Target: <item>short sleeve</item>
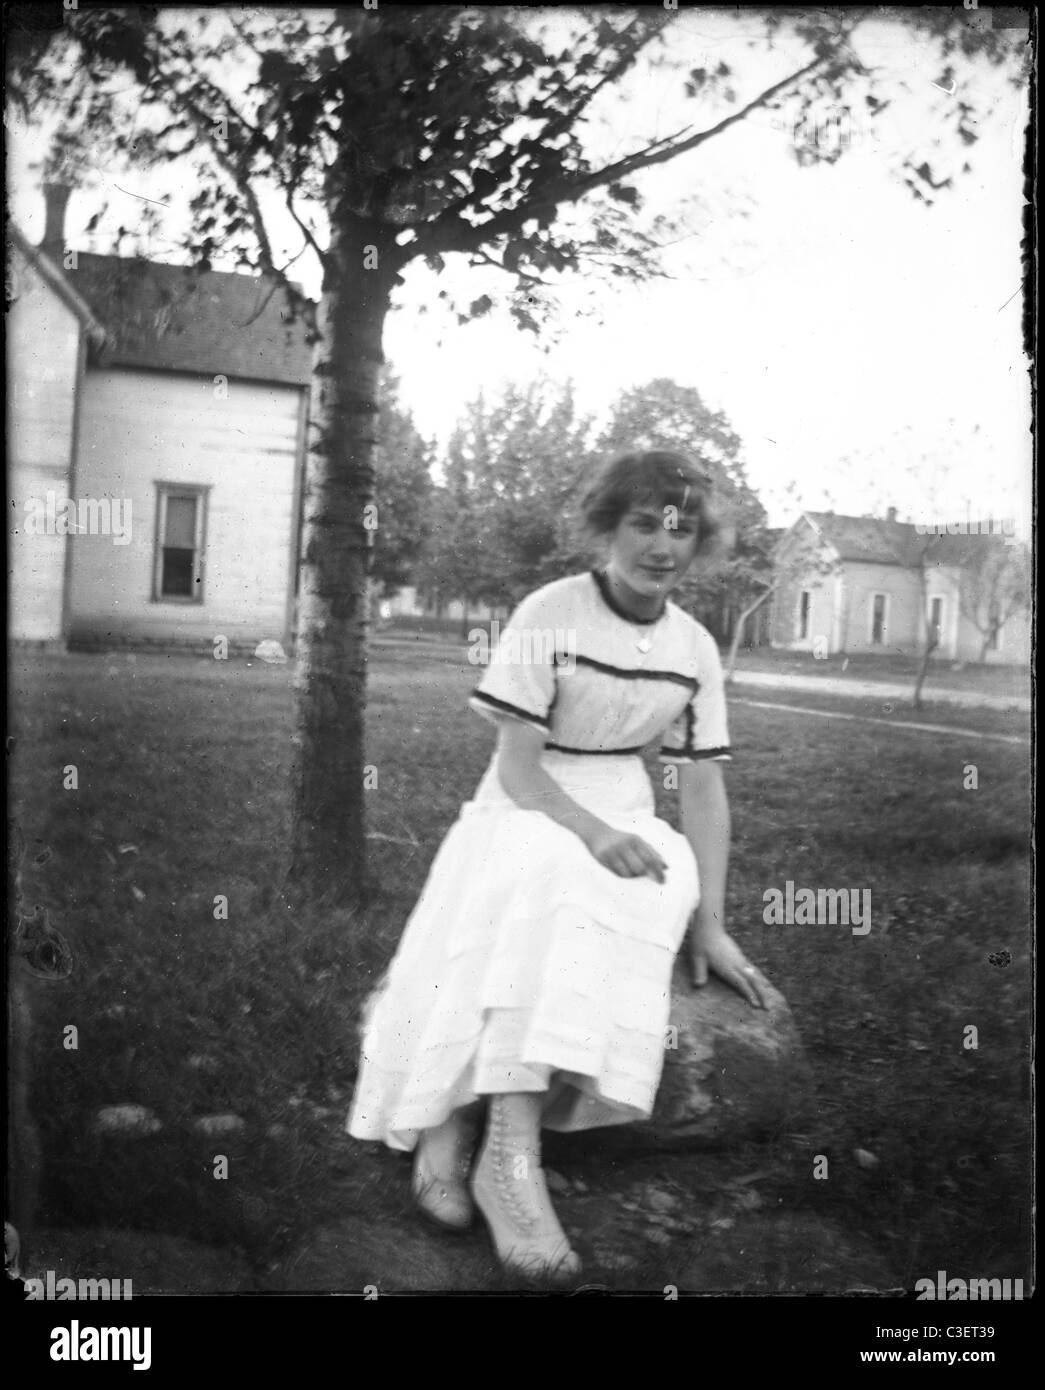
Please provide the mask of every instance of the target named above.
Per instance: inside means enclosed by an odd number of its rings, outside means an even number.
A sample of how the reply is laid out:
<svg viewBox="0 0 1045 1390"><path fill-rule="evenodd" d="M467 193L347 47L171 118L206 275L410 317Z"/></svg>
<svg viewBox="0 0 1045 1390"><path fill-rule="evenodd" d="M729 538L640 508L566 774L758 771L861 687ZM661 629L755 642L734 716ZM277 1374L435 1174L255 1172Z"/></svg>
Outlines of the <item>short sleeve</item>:
<svg viewBox="0 0 1045 1390"><path fill-rule="evenodd" d="M495 721L503 717L514 718L546 732L550 729L550 715L556 692L556 629L548 623L542 596L539 590L522 601L506 626L496 631L495 643L485 671L469 701L475 711Z"/></svg>
<svg viewBox="0 0 1045 1390"><path fill-rule="evenodd" d="M727 761L732 759L728 729L723 672L717 645L706 629L698 628L698 688L679 717L666 732L658 755L660 761L669 763L708 760Z"/></svg>

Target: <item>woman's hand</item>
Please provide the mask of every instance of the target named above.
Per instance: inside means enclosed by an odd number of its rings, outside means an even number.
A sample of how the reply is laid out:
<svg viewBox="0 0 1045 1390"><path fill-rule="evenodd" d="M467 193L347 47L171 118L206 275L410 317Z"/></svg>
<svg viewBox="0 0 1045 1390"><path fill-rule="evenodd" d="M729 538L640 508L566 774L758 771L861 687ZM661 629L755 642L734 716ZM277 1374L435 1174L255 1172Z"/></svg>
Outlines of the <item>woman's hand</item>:
<svg viewBox="0 0 1045 1390"><path fill-rule="evenodd" d="M746 959L742 951L728 934L720 928L702 929L691 925L688 941L693 984L695 988L706 986L709 970L737 991L755 1008L768 1008L768 998L765 979Z"/></svg>
<svg viewBox="0 0 1045 1390"><path fill-rule="evenodd" d="M659 854L644 840L639 836L617 830L602 821L584 835L585 844L597 861L612 872L622 877L634 877L649 876L659 883L664 883L667 866Z"/></svg>

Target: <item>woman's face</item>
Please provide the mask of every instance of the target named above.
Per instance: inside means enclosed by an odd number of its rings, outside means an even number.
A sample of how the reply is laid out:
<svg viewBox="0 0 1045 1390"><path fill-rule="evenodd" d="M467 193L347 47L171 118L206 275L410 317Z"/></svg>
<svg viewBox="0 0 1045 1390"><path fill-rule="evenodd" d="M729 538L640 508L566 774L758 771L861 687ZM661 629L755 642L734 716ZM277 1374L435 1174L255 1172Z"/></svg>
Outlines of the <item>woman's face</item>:
<svg viewBox="0 0 1045 1390"><path fill-rule="evenodd" d="M609 565L617 579L639 596L648 600L666 597L679 582L695 557L699 542L699 526L697 520L673 507L657 507L651 503L635 504L624 514L610 540Z"/></svg>

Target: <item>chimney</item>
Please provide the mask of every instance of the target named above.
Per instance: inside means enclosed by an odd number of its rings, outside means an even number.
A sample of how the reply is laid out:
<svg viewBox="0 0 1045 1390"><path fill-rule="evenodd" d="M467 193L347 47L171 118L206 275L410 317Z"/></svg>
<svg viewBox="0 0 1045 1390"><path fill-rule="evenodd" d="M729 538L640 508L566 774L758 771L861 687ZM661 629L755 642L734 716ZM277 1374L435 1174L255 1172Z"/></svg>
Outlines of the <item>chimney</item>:
<svg viewBox="0 0 1045 1390"><path fill-rule="evenodd" d="M890 506L887 510L887 522L894 523L897 519L897 508L894 506Z"/></svg>
<svg viewBox="0 0 1045 1390"><path fill-rule="evenodd" d="M50 254L62 255L65 244L65 223L67 203L73 189L71 184L49 182L44 185L43 190L45 202L45 225L41 248Z"/></svg>

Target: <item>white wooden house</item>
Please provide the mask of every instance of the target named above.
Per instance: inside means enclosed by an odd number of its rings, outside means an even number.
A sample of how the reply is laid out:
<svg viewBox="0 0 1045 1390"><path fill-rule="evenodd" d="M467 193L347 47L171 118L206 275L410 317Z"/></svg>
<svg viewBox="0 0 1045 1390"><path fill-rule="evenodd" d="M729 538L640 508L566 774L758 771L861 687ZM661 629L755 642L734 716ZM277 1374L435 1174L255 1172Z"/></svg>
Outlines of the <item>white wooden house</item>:
<svg viewBox="0 0 1045 1390"><path fill-rule="evenodd" d="M899 521L893 508L886 518L860 517L805 511L776 543L775 562L781 580L771 602L770 637L772 646L823 653L915 653L923 651L929 623L936 629L935 659L977 661L985 638L966 611L971 607L962 576L980 546L1005 547L1007 537L991 532L944 534L923 534L914 524ZM984 657L990 663L1020 665L1030 661L1030 613L1016 613L1005 624Z"/></svg>
<svg viewBox="0 0 1045 1390"><path fill-rule="evenodd" d="M64 249L49 206L49 228L40 247L32 247L13 225L9 228L7 336L11 634L15 639L82 645L143 644L210 646L222 636L234 650L271 637L290 647L293 631L310 360L303 323L290 313L284 294L257 278Z"/></svg>

